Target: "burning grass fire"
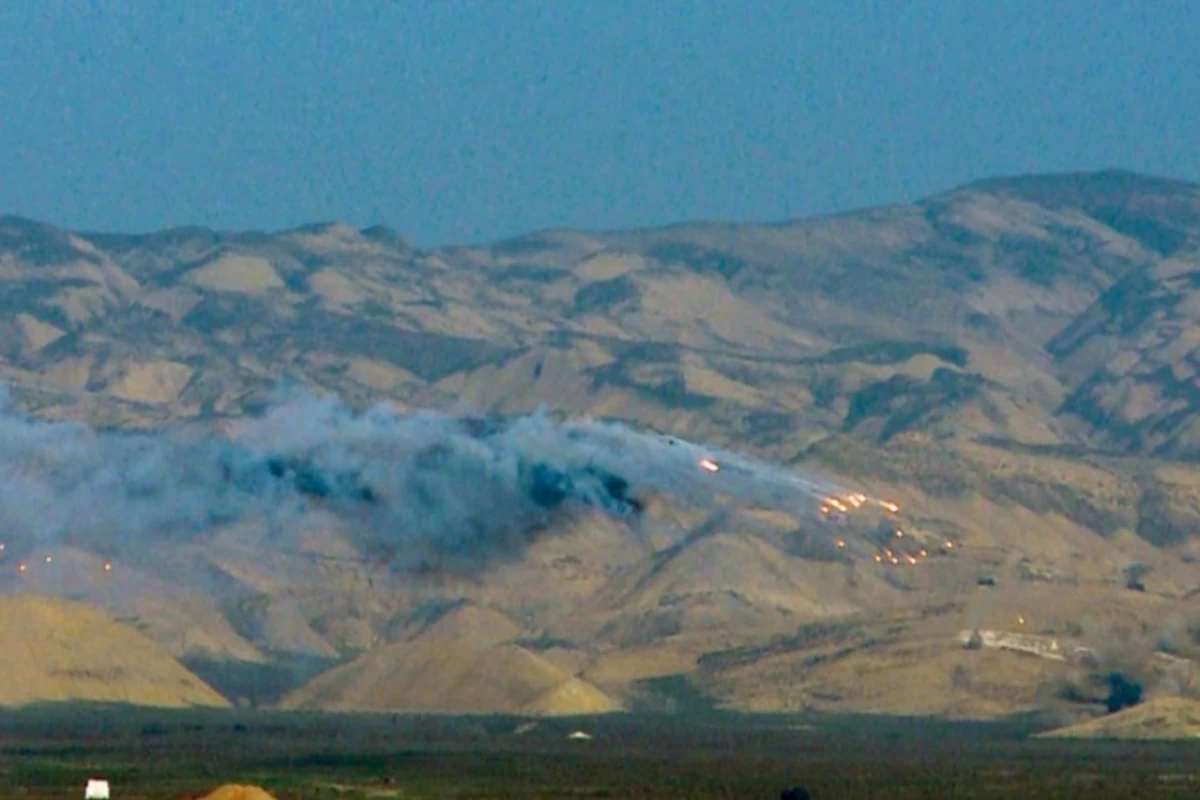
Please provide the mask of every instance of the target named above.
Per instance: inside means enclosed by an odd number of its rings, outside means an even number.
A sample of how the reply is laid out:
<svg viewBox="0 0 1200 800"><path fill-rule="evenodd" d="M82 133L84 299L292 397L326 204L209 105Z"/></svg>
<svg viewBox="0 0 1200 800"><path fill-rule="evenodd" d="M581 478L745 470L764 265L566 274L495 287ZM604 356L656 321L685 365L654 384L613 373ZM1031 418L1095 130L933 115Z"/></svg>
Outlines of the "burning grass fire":
<svg viewBox="0 0 1200 800"><path fill-rule="evenodd" d="M899 512L898 504L888 501L877 501L873 504L884 510L874 528L863 530L860 525L858 535L849 535L844 532L834 534L833 543L839 551L847 552L852 557L870 558L874 563L887 566L916 566L931 559L951 555L958 546L955 541L913 528L901 528L888 523L887 518ZM845 497L827 497L819 510L827 521L837 523L849 520L852 512L862 509L868 512L872 504L868 497L857 495L858 505ZM839 502L848 508L847 514L836 512Z"/></svg>

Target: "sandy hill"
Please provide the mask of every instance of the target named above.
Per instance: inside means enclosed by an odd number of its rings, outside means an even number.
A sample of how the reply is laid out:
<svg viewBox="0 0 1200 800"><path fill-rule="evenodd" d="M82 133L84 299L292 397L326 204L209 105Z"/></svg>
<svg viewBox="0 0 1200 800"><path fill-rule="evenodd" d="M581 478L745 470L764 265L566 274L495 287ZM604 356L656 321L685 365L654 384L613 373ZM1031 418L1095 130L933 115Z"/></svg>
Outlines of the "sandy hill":
<svg viewBox="0 0 1200 800"><path fill-rule="evenodd" d="M282 701L283 708L322 708L342 710L383 710L465 712L499 712L546 715L586 714L616 710L620 705L595 687L512 641L521 629L500 613L464 604L443 613L433 622L414 621L403 640L373 650L349 663L326 672Z"/></svg>
<svg viewBox="0 0 1200 800"><path fill-rule="evenodd" d="M0 217L0 375L20 406L40 416L143 429L172 421L227 425L260 408L281 379L333 390L357 406L385 398L399 407L520 413L544 404L556 412L608 418L750 452L900 502L899 517L828 530L785 515L684 516L662 497L639 528L597 517L578 520L481 574L394 575L337 524L282 542L249 525L141 554L80 554L79 542L62 542L78 574L38 590L79 596L140 627L173 654L222 658L244 666L344 662L288 700L299 705L523 708L566 696L596 703L670 705L697 694L732 707L921 709L972 716L1026 707L1106 666L1117 626L1141 640L1136 661L1163 649L1182 659L1200 658L1200 472L1196 451L1200 186L1121 171L989 179L906 204L767 225L688 224L626 232L546 231L490 244L417 250L390 229L323 224L269 234L180 229L135 236L74 232L18 217ZM1101 653L1104 664L1030 662L1008 650L961 654L956 632L978 626L1056 637ZM0 583L10 592L47 578L33 551L28 572L14 575L17 542L0 559ZM856 632L840 644L812 635L812 625L849 625ZM119 589L95 581L95 558L113 558Z"/></svg>
<svg viewBox="0 0 1200 800"><path fill-rule="evenodd" d="M1136 706L1108 715L1050 731L1040 735L1045 738L1155 739L1194 739L1200 736L1200 701L1177 697L1158 697Z"/></svg>
<svg viewBox="0 0 1200 800"><path fill-rule="evenodd" d="M26 595L0 598L0 637L5 643L2 654L4 681L0 703L12 706L48 701L86 700L170 707L201 706L225 706L228 702L138 631L116 623L89 606L47 597Z"/></svg>
<svg viewBox="0 0 1200 800"><path fill-rule="evenodd" d="M220 787L211 793L204 796L201 800L275 800L274 796L259 787L247 785L228 784Z"/></svg>

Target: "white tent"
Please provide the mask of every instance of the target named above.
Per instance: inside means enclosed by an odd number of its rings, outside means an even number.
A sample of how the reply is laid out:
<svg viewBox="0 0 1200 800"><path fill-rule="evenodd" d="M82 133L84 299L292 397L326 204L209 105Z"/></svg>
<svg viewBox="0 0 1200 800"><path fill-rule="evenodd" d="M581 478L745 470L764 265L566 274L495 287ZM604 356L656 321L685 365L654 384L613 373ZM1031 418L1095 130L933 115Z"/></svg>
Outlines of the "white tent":
<svg viewBox="0 0 1200 800"><path fill-rule="evenodd" d="M110 792L109 781L102 779L89 779L85 789L85 800L110 800Z"/></svg>

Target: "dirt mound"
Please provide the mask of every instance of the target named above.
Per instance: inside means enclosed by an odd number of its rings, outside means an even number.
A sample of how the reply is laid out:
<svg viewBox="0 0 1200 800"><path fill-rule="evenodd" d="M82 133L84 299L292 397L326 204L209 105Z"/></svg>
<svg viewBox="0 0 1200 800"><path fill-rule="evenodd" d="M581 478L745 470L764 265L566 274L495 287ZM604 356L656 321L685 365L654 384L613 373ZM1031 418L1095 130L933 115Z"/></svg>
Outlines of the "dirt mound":
<svg viewBox="0 0 1200 800"><path fill-rule="evenodd" d="M229 784L221 787L200 800L276 800L273 795L258 787L242 785Z"/></svg>

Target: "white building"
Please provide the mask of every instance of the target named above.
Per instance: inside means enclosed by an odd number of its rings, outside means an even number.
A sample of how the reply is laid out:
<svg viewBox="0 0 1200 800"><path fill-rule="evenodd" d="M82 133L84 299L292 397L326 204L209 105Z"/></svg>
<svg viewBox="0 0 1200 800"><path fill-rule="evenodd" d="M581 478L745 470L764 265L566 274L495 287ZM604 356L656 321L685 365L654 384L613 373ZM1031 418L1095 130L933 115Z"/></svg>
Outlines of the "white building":
<svg viewBox="0 0 1200 800"><path fill-rule="evenodd" d="M85 790L85 800L110 800L110 787L108 780L94 778L88 780Z"/></svg>

